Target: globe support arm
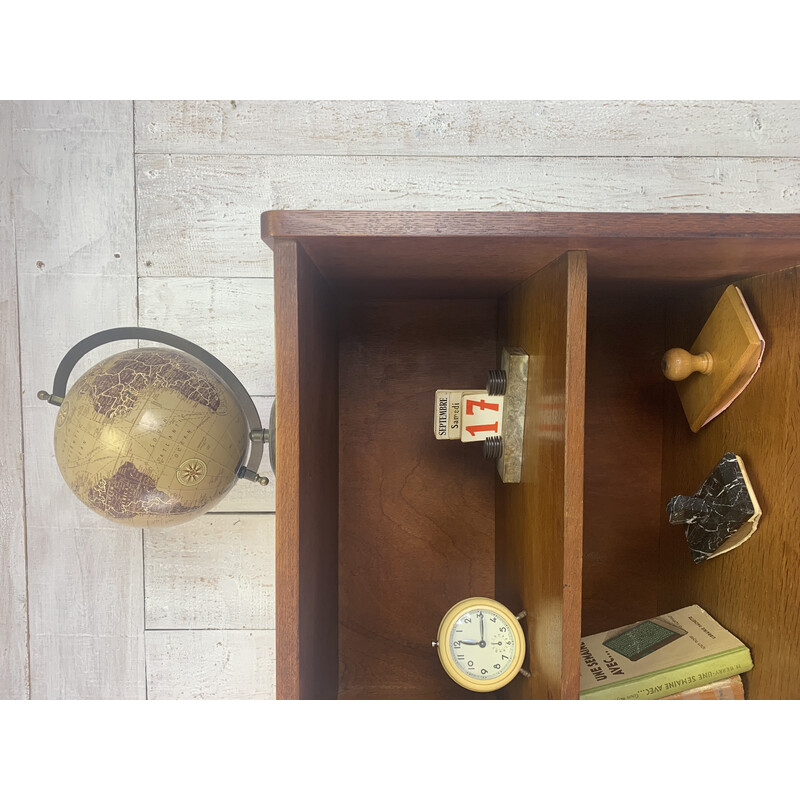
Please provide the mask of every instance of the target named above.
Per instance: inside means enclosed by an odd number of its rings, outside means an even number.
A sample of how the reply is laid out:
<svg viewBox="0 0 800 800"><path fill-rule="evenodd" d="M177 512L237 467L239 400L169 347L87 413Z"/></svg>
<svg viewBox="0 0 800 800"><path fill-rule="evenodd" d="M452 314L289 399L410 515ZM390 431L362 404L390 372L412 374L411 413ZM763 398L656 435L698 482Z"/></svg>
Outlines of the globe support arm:
<svg viewBox="0 0 800 800"><path fill-rule="evenodd" d="M264 438L269 439L271 445L270 456L274 451L274 424L264 436L261 420L252 398L238 379L224 364L206 350L183 338L160 330L140 327L119 327L98 332L85 338L72 347L61 360L54 379L52 394L40 390L37 397L59 407L66 395L68 379L72 371L81 358L99 346L117 341L132 339L158 342L185 352L199 360L211 369L231 390L244 411L248 427L251 431L249 456L246 463L239 467L238 476L266 486L268 479L256 474L262 458ZM254 436L255 431L263 435Z"/></svg>

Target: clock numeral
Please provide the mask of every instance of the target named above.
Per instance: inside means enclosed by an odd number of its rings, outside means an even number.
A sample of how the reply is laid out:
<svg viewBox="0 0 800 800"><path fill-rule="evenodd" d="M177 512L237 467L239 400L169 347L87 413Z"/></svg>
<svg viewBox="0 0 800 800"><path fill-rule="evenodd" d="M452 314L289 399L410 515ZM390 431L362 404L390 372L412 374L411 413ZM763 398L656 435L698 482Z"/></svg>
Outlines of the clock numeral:
<svg viewBox="0 0 800 800"><path fill-rule="evenodd" d="M493 665L495 669L501 669L501 664L496 664L494 665Z"/></svg>
<svg viewBox="0 0 800 800"><path fill-rule="evenodd" d="M457 649L461 647L461 643L458 641L452 643L454 644L452 645L454 649Z"/></svg>
<svg viewBox="0 0 800 800"><path fill-rule="evenodd" d="M502 655L501 658L503 659L510 660L510 657L506 656L507 655Z"/></svg>
<svg viewBox="0 0 800 800"><path fill-rule="evenodd" d="M469 617L465 617L463 620L464 624L470 624L471 622L471 618Z"/></svg>
<svg viewBox="0 0 800 800"><path fill-rule="evenodd" d="M504 632L508 629L505 627L500 627L499 630L500 632Z"/></svg>
<svg viewBox="0 0 800 800"><path fill-rule="evenodd" d="M486 675L487 674L487 670L485 669L481 669L481 673L482 675Z"/></svg>
<svg viewBox="0 0 800 800"><path fill-rule="evenodd" d="M490 618L491 622L495 623L497 622L497 618L496 617L492 617Z"/></svg>
<svg viewBox="0 0 800 800"><path fill-rule="evenodd" d="M468 661L467 664L470 667L474 666L474 662L472 661Z"/></svg>

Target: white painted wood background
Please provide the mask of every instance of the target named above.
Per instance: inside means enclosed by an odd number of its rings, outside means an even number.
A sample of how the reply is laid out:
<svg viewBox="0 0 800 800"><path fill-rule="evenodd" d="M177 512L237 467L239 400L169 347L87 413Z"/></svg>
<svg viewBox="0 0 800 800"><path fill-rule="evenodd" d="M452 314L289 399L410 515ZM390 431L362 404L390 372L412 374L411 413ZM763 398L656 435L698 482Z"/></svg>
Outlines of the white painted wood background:
<svg viewBox="0 0 800 800"><path fill-rule="evenodd" d="M102 522L73 498L58 474L51 445L55 410L35 399L37 390L50 387L58 360L75 341L101 328L137 324L172 330L211 350L237 373L266 417L274 394L271 253L259 239L259 213L270 208L456 210L531 210L755 212L800 212L800 102L110 102L0 102L0 648L0 698L258 698L274 696L274 490L241 483L215 513L165 533L124 529ZM107 350L92 354L75 372L102 358Z"/></svg>

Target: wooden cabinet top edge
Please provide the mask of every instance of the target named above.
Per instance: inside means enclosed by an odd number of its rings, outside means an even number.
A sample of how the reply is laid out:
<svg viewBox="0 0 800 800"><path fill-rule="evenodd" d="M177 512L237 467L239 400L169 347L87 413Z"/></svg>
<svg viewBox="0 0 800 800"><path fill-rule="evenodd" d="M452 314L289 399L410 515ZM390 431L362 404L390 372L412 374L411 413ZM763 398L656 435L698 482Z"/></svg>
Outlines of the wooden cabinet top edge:
<svg viewBox="0 0 800 800"><path fill-rule="evenodd" d="M271 210L261 214L261 238L271 246L273 238L338 237L368 237L383 238L428 237L637 238L678 239L693 238L800 238L800 214L765 214L575 212L517 212L349 211Z"/></svg>

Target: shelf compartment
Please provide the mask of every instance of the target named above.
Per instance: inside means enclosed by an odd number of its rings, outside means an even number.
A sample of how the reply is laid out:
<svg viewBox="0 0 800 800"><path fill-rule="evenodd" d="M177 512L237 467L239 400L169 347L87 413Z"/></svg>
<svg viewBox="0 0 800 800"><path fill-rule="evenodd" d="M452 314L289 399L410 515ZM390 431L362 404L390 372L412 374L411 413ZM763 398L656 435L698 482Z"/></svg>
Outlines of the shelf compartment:
<svg viewBox="0 0 800 800"><path fill-rule="evenodd" d="M577 697L577 648L580 634L581 528L586 287L585 253L567 253L502 298L405 298L394 300L354 296L325 280L297 242L276 242L276 316L278 321L277 474L282 476L277 509L277 598L278 696L333 698L478 698L450 681L430 644L447 609L467 596L492 596L518 611L525 608L531 679L517 678L506 697ZM482 388L502 346L499 336L533 354L527 404L524 469L521 484L502 484L479 446L435 440L432 430L432 404L436 388Z"/></svg>
<svg viewBox="0 0 800 800"><path fill-rule="evenodd" d="M742 457L763 512L758 531L742 546L697 566L690 560L681 527L670 526L662 516L659 604L676 608L696 602L751 647L755 668L743 678L748 699L800 699L800 674L796 666L800 657L800 538L797 533L797 520L800 513L800 295L800 268L756 276L737 282L767 343L763 363L746 390L720 415L695 434L690 431L676 392L668 392L665 404L662 503L677 494L689 494L698 488L724 452L731 451ZM680 297L669 305L666 323L669 340L679 346L690 345L722 293L722 286Z"/></svg>

